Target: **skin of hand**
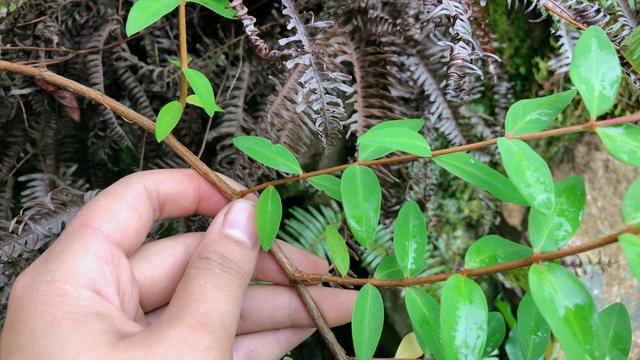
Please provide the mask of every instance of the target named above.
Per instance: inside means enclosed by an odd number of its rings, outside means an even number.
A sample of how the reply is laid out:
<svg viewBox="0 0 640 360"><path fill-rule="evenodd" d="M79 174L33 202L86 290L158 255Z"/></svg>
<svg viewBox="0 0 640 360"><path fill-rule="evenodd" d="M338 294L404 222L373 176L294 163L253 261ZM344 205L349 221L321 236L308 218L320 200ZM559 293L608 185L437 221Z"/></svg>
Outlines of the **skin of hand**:
<svg viewBox="0 0 640 360"><path fill-rule="evenodd" d="M7 315L0 339L0 359L23 359L278 359L314 332L314 324L283 271L272 256L259 250L255 225L255 198L229 201L192 170L160 170L137 173L124 178L102 192L82 209L50 248L19 276L11 290ZM309 286L310 290L330 327L349 322L356 295L355 291ZM215 218L206 232L181 234L143 244L154 221L188 216L196 214ZM283 249L300 270L310 272L325 272L329 269L325 260L281 242ZM266 281L272 285L248 285L251 279Z"/></svg>

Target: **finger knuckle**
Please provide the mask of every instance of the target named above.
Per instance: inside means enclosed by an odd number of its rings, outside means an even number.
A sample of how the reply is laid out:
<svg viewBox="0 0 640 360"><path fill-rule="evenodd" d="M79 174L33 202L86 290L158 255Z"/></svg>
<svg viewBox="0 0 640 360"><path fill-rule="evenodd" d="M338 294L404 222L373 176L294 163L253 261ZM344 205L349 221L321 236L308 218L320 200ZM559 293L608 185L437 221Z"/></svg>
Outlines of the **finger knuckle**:
<svg viewBox="0 0 640 360"><path fill-rule="evenodd" d="M237 281L247 277L246 271L240 262L236 259L226 254L218 252L206 252L194 257L192 266L195 270L213 273L221 278L225 278L231 281Z"/></svg>

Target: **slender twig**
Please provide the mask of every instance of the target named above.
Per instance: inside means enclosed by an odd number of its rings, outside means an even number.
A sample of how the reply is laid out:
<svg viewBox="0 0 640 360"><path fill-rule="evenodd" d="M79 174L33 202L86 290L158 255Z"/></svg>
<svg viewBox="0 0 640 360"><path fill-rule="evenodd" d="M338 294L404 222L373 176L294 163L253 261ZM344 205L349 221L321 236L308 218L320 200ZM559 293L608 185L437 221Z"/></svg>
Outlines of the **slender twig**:
<svg viewBox="0 0 640 360"><path fill-rule="evenodd" d="M179 100L181 104L183 109L186 107L186 103L188 87L188 83L183 71L188 68L187 38L186 15L186 0L181 0L179 7L179 38L180 56L181 70L180 93L180 98Z"/></svg>
<svg viewBox="0 0 640 360"><path fill-rule="evenodd" d="M581 30L586 30L586 26L583 25L578 22L572 18L570 14L568 14L560 7L555 4L555 2L551 1L551 3L562 10L563 11L560 11L552 6L547 2L544 3L544 7L550 12L554 14L563 20L571 24Z"/></svg>
<svg viewBox="0 0 640 360"><path fill-rule="evenodd" d="M451 276L455 274L459 274L470 277L484 276L525 267L535 263L554 260L578 254L615 243L620 235L624 233L631 233L636 234L640 233L640 228L634 227L628 227L617 232L610 234L599 239L576 246L541 254L535 254L529 257L506 263L473 269L466 269L459 271L414 278L408 278L400 280L384 280L372 278L359 278L339 277L322 274L315 274L300 272L295 275L295 279L304 282L326 282L344 285L362 285L369 284L380 287L407 287L418 285L430 284L445 281Z"/></svg>
<svg viewBox="0 0 640 360"><path fill-rule="evenodd" d="M405 155L367 161L359 161L319 170L285 178L277 179L245 190L239 193L244 196L244 195L262 190L271 185L274 186L290 183L320 175L334 173L342 171L352 165L375 166L394 164L414 161L422 158L414 155ZM640 121L640 113L636 114L594 122L587 122L583 124L554 129L530 134L513 136L505 136L510 139L530 140L586 131L591 131L599 127ZM444 149L433 151L431 157L436 157L448 154L459 152L482 149L497 143L498 138L495 138L470 144Z"/></svg>
<svg viewBox="0 0 640 360"><path fill-rule="evenodd" d="M155 123L147 118L131 109L114 99L98 91L44 69L31 67L0 60L0 70L24 75L36 78L70 91L102 105L119 115L126 120L139 126L149 133L155 133ZM212 170L172 135L168 135L164 141L170 148L204 178L221 191L223 195L229 199L237 199L244 196L238 192L222 177ZM328 329L329 327L319 310L312 297L308 288L295 280L294 275L298 272L284 253L276 246L272 252L275 259L281 264L292 264L283 268L291 282L298 292L315 324L318 329ZM346 355L340 358L339 354L346 354L335 338L331 331L321 330L321 334L339 360L347 359Z"/></svg>

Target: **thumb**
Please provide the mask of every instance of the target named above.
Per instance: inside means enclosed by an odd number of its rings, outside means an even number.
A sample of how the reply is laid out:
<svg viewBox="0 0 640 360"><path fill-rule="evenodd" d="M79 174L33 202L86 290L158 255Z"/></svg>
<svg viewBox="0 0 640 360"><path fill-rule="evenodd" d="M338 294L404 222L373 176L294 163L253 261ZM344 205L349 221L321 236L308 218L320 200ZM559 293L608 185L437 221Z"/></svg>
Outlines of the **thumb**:
<svg viewBox="0 0 640 360"><path fill-rule="evenodd" d="M216 217L207 231L204 238L192 256L184 275L161 321L167 321L170 328L182 330L181 334L189 334L190 340L205 339L205 343L183 345L208 348L215 347L216 351L231 354L238 324L243 297L254 270L259 250L257 243L255 215L255 203L241 198L229 204Z"/></svg>

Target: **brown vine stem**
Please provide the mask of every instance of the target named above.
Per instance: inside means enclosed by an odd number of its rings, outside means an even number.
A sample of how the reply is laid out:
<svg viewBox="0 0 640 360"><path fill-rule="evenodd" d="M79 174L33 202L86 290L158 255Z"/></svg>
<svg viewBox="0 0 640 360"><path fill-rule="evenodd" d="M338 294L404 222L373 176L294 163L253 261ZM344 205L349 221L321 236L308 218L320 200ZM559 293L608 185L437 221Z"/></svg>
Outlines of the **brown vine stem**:
<svg viewBox="0 0 640 360"><path fill-rule="evenodd" d="M569 23L583 31L586 30L586 26L583 25L578 22L572 18L570 14L568 14L564 11L561 12L556 9L547 2L544 3L544 8L548 10L550 12L554 14L563 20ZM561 9L555 2L551 1L552 4Z"/></svg>
<svg viewBox="0 0 640 360"><path fill-rule="evenodd" d="M181 0L179 6L179 39L181 71L180 90L180 96L179 100L181 105L183 109L186 107L186 103L188 87L188 83L183 71L188 68L187 38L186 13L186 0Z"/></svg>
<svg viewBox="0 0 640 360"><path fill-rule="evenodd" d="M151 134L155 133L155 123L147 118L105 94L42 68L36 68L0 60L0 71L16 73L39 79L61 88L66 89L104 106L119 115L127 121L136 124ZM298 272L282 250L275 242L271 252L283 268L291 282L301 296L302 300L329 348L338 360L347 360L346 353L333 334L304 283L297 281L294 277ZM212 170L172 135L168 135L164 141L167 145L196 171L225 195L229 199L237 199L244 196L238 192L222 177Z"/></svg>
<svg viewBox="0 0 640 360"><path fill-rule="evenodd" d="M380 287L407 287L418 285L430 284L445 281L451 276L455 274L459 274L470 277L478 277L521 268L542 261L549 261L565 257L574 255L612 244L617 242L618 236L624 233L640 234L640 228L634 227L628 227L617 232L605 236L599 239L576 246L566 248L551 252L540 254L535 254L529 257L506 263L473 269L465 269L460 271L445 273L415 278L408 278L400 280L384 280L372 278L360 278L338 277L321 274L315 274L299 272L295 275L295 279L304 282L328 282L343 285L362 285L369 284Z"/></svg>
<svg viewBox="0 0 640 360"><path fill-rule="evenodd" d="M404 155L368 161L359 161L319 170L285 178L273 180L239 192L241 196L262 190L271 185L273 186L285 184L325 174L329 174L342 171L352 165L373 166L377 166L415 161L422 158L414 155ZM640 113L594 122L589 122L577 125L554 129L530 134L514 136L505 136L510 139L530 140L542 138L586 131L592 131L599 127L640 121ZM498 138L495 138L470 144L444 149L433 151L431 158L435 157L458 152L482 149L497 143Z"/></svg>

